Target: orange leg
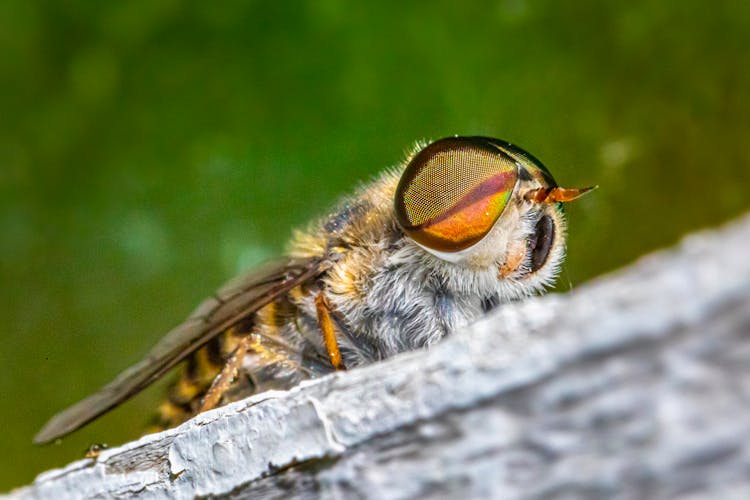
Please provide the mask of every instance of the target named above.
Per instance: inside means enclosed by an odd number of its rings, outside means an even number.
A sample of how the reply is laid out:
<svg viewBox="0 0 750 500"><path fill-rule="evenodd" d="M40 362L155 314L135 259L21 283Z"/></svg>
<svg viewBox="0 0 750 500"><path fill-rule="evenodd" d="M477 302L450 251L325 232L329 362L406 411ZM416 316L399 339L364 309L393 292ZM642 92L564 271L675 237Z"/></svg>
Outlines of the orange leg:
<svg viewBox="0 0 750 500"><path fill-rule="evenodd" d="M221 372L216 376L201 402L199 413L215 408L219 403L223 395L235 379L242 363L244 357L252 343L252 334L248 333L247 335L243 336L238 345L232 354L227 360Z"/></svg>
<svg viewBox="0 0 750 500"><path fill-rule="evenodd" d="M335 333L334 324L330 312L330 307L322 291L315 297L315 303L319 326L322 332L324 341L332 366L337 370L345 368L343 364Z"/></svg>

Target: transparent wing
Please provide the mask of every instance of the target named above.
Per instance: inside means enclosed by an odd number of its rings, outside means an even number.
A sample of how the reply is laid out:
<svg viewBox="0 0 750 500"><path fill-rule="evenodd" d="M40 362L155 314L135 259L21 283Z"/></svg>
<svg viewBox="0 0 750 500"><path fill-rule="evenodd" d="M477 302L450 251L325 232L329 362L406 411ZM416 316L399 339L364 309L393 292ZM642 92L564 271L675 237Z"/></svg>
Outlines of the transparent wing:
<svg viewBox="0 0 750 500"><path fill-rule="evenodd" d="M214 337L287 292L292 288L315 277L319 272L320 259L286 259L265 265L229 282L197 307L195 311L181 324L176 327L154 346L144 359L124 371L99 391L52 417L33 439L36 444L45 444L76 430L130 398L157 380L178 363Z"/></svg>

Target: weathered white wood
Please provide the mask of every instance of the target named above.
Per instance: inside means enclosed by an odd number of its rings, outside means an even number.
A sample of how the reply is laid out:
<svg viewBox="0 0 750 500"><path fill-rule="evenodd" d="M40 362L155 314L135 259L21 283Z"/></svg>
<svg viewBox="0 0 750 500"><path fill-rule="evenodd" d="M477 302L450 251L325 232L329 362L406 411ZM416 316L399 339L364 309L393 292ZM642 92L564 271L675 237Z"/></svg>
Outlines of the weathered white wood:
<svg viewBox="0 0 750 500"><path fill-rule="evenodd" d="M250 497L321 497L420 498L430 497L559 498L750 498L750 214L722 229L689 236L676 249L647 256L628 268L562 294L556 294L505 307L429 351L410 353L375 365L309 382L291 391L265 393L201 415L178 428L104 451L96 462L87 459L41 474L32 485L12 492L10 498L44 498L132 496L184 498L203 495Z"/></svg>

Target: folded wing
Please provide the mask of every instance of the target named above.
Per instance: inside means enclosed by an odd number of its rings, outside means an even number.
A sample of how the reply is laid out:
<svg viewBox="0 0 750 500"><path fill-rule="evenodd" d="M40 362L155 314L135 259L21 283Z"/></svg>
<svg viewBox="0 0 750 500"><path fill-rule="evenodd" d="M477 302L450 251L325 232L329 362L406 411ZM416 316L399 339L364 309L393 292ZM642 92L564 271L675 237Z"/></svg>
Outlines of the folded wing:
<svg viewBox="0 0 750 500"><path fill-rule="evenodd" d="M284 294L296 286L313 278L319 273L320 259L294 259L290 258L270 263L232 280L217 291L214 296L202 302L187 319L168 333L142 360L121 373L111 382L97 392L59 413L49 420L34 438L36 444L45 444L71 433L127 400L157 380L177 364L213 338Z"/></svg>

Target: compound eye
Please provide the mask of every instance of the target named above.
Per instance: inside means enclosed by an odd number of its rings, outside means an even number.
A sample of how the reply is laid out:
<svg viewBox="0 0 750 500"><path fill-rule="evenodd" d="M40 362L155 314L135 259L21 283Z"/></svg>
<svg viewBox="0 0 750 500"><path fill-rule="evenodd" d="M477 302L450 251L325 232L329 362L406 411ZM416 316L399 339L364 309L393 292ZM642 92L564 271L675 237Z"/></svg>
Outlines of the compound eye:
<svg viewBox="0 0 750 500"><path fill-rule="evenodd" d="M397 220L407 235L426 248L442 252L456 252L470 247L478 242L490 231L505 208L517 181L517 167L513 158L484 139L455 137L438 140L421 150L408 164L396 190L395 209Z"/></svg>

